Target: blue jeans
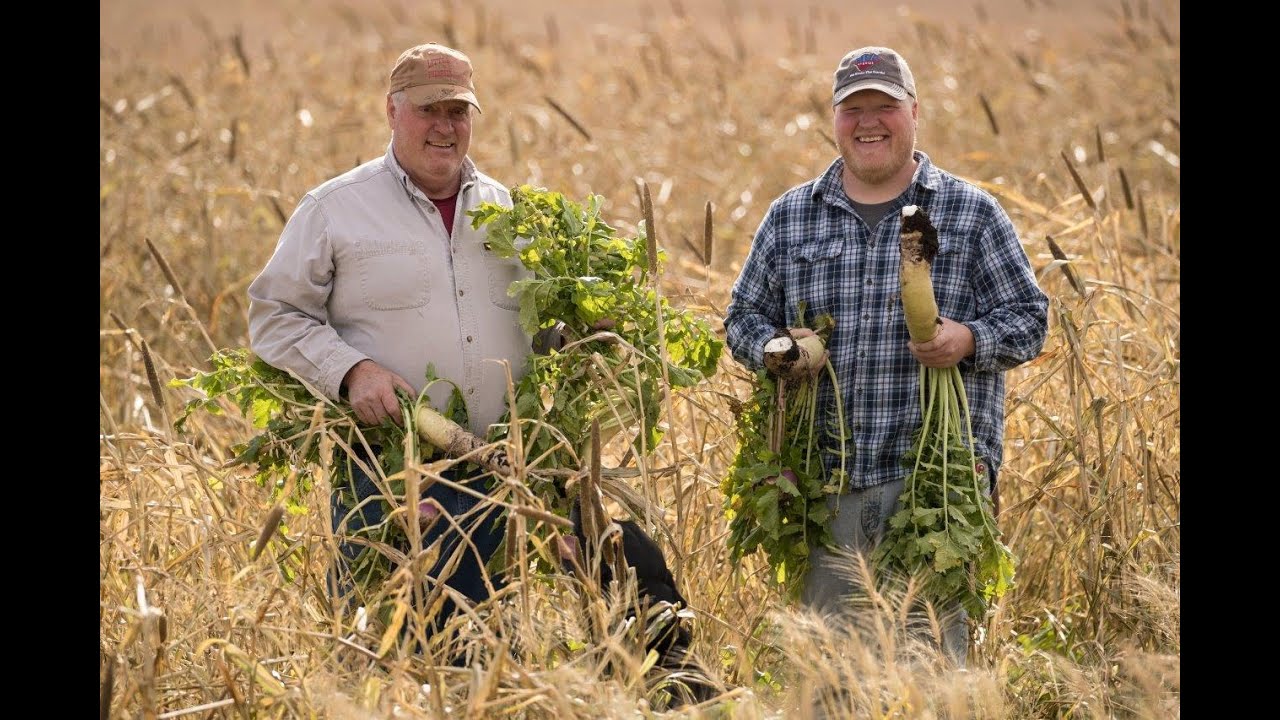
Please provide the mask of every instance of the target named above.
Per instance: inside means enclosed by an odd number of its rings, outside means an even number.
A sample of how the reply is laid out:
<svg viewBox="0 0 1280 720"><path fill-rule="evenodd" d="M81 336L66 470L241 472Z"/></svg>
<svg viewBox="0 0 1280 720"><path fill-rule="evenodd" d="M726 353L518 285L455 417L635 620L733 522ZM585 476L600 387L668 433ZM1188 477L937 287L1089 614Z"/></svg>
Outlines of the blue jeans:
<svg viewBox="0 0 1280 720"><path fill-rule="evenodd" d="M440 581L456 590L475 604L491 596L484 577L484 567L500 546L505 532L504 517L497 506L479 507L484 504L480 498L435 481L421 490L421 499L434 498L449 517L441 517L423 534L422 546L426 547L443 537L438 558L428 573L428 590ZM330 499L332 526L338 541L337 575L330 588L338 597L350 597L354 588L351 563L369 546L345 539L384 522L383 502L375 499L348 513L336 488ZM381 494L373 479L363 471L355 461L350 461L350 481L358 503ZM454 572L446 578L440 576L462 539L455 525L463 527L475 549L463 542L462 556ZM456 466L441 474L445 478L484 493L484 481L480 476L463 481L460 468ZM447 594L443 606L434 622L439 627L458 609ZM489 582L495 590L505 587L505 579L499 574L489 575ZM410 552L408 540L399 533L394 547L403 552ZM356 455L365 458L362 448ZM365 460L369 465L376 461Z"/></svg>

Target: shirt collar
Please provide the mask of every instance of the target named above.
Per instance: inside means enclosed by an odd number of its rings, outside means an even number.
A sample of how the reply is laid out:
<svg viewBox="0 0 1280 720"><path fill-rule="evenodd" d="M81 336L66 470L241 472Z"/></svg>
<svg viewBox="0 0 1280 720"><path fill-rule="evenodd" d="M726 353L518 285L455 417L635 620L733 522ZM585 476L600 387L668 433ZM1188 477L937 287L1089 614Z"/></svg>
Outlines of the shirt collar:
<svg viewBox="0 0 1280 720"><path fill-rule="evenodd" d="M841 177L844 166L844 159L838 156L814 183L811 190L812 198L816 201L820 200L832 205L847 204L848 200L843 188ZM918 164L911 183L931 192L937 189L940 178L940 171L933 164L927 154L920 150L914 150L913 155ZM908 186L904 194L910 193L912 186Z"/></svg>
<svg viewBox="0 0 1280 720"><path fill-rule="evenodd" d="M389 143L384 158L384 164L399 180L401 185L410 196L414 196L424 200L430 200L412 181L396 160L391 142ZM459 196L476 182L476 166L469 156L465 156L462 165L462 180L459 191Z"/></svg>

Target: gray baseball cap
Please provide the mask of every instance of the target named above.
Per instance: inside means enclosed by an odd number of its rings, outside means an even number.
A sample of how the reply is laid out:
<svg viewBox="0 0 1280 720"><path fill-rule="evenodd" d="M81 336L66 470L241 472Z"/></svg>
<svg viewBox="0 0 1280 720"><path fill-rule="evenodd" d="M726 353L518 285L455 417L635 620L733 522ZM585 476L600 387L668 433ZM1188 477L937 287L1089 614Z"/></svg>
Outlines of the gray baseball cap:
<svg viewBox="0 0 1280 720"><path fill-rule="evenodd" d="M853 50L845 55L834 74L833 93L833 106L838 104L855 92L870 89L880 90L900 100L910 96L916 98L916 89L913 75L905 60L895 51L886 47L870 46Z"/></svg>

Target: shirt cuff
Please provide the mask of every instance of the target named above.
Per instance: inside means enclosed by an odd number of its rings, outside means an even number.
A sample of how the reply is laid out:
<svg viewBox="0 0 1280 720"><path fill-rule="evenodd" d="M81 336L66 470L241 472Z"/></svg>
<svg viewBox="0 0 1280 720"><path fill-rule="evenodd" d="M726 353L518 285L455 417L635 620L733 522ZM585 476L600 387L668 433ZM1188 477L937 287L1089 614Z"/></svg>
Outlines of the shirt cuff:
<svg viewBox="0 0 1280 720"><path fill-rule="evenodd" d="M971 359L973 366L976 370L985 370L990 364L994 356L996 340L994 332L987 324L979 322L963 323L972 333L975 345L975 351Z"/></svg>
<svg viewBox="0 0 1280 720"><path fill-rule="evenodd" d="M751 349L751 360L753 369L757 369L763 367L764 346L776 336L776 329L766 324L752 335L748 345Z"/></svg>
<svg viewBox="0 0 1280 720"><path fill-rule="evenodd" d="M357 363L365 359L369 359L368 356L349 346L330 355L326 360L320 370L320 390L333 401L342 402L340 391L342 381L348 371Z"/></svg>

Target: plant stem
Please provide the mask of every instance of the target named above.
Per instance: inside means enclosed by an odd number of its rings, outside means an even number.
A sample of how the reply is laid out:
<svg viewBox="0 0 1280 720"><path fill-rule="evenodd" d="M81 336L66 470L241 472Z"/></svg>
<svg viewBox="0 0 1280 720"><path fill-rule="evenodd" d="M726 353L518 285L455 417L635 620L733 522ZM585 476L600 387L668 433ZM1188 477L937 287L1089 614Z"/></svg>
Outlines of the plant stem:
<svg viewBox="0 0 1280 720"><path fill-rule="evenodd" d="M816 416L817 394L817 377L804 385L805 398L803 404L804 414L807 418L807 437L804 472L808 475L812 472L811 458L815 443L814 435Z"/></svg>
<svg viewBox="0 0 1280 720"><path fill-rule="evenodd" d="M909 481L912 512L914 516L917 495L916 483L920 467L928 441L932 434L930 430L932 425L935 406L933 401L936 393L931 392L929 387L934 378L928 369L922 365L919 371L920 401L923 413L923 421L920 435L915 452L915 463Z"/></svg>
<svg viewBox="0 0 1280 720"><path fill-rule="evenodd" d="M967 394L957 367L952 369L957 390L957 396L962 410L964 414L966 439L970 448L974 448L976 456L976 448L967 399ZM997 538L998 530L994 525L993 519L988 517L988 513L982 512L984 530L993 541ZM975 470L973 477L975 496L980 502L982 495L978 477Z"/></svg>
<svg viewBox="0 0 1280 720"><path fill-rule="evenodd" d="M841 391L833 366L828 358L826 365L828 376L831 381L833 397L835 401L840 444L840 486L836 494L838 499L844 488L844 483L847 476L846 466L848 437L846 431Z"/></svg>

